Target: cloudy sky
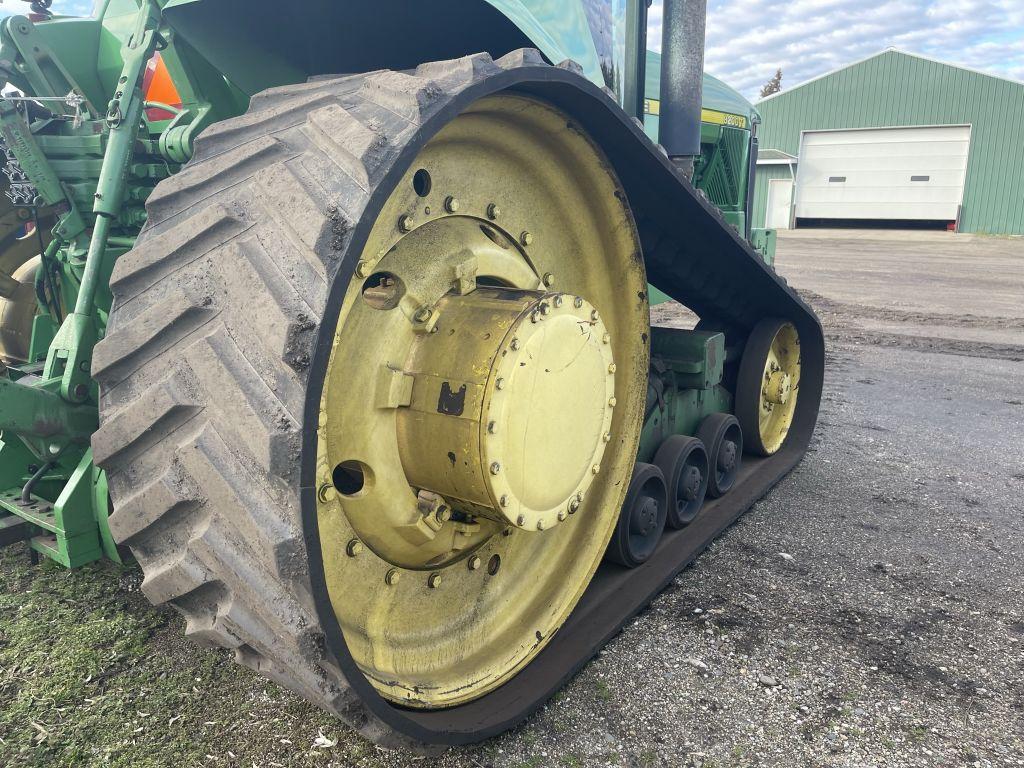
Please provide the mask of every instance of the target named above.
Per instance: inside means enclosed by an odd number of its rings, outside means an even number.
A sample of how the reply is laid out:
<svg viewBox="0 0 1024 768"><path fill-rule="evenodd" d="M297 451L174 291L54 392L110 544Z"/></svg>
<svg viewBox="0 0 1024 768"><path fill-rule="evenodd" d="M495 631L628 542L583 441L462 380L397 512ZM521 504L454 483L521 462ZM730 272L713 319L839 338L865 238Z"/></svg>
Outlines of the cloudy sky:
<svg viewBox="0 0 1024 768"><path fill-rule="evenodd" d="M778 67L783 70L783 88L792 87L818 75L892 47L1014 79L1024 80L1024 0L708 0L706 69L753 99ZM656 0L651 10L650 41L660 44L661 0Z"/></svg>
<svg viewBox="0 0 1024 768"><path fill-rule="evenodd" d="M706 68L753 99L778 67L784 71L783 88L790 87L891 46L1018 80L1024 80L1024 0L709 0ZM89 13L93 0L54 0L54 10L81 15ZM651 10L651 46L660 47L661 0L656 0ZM1 0L0 13L25 13L29 5L19 0Z"/></svg>

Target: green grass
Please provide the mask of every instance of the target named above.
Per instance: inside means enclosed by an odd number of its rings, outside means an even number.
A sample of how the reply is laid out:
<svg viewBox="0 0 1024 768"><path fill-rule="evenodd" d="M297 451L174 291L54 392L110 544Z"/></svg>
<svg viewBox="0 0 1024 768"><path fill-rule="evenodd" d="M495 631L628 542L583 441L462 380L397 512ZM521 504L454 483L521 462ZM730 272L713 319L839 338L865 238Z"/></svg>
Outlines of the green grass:
<svg viewBox="0 0 1024 768"><path fill-rule="evenodd" d="M0 552L0 737L0 765L152 768L171 766L267 766L274 762L284 766L344 765L380 766L380 753L334 719L295 696L232 662L229 652L203 649L183 638L183 622L172 610L153 608L138 591L138 570L101 562L70 571L46 561L33 567L22 545ZM313 746L320 730L338 745L326 750Z"/></svg>

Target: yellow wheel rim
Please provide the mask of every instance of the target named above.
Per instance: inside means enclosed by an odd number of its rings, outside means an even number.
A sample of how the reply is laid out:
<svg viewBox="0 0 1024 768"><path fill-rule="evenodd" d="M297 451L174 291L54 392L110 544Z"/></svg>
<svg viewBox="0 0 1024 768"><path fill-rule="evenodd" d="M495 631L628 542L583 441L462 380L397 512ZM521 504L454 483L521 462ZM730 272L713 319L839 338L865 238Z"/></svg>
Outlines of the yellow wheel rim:
<svg viewBox="0 0 1024 768"><path fill-rule="evenodd" d="M799 386L801 366L799 338L794 326L788 322L781 325L771 342L765 359L760 397L759 424L760 437L766 453L773 454L782 446L792 424L795 411Z"/></svg>
<svg viewBox="0 0 1024 768"><path fill-rule="evenodd" d="M442 129L421 151L374 224L341 311L324 386L318 444L318 514L326 582L347 646L366 677L385 698L413 707L447 707L475 699L505 682L534 657L567 618L595 571L611 536L636 456L647 379L649 305L635 226L620 187L598 149L566 116L547 104L521 96L501 95L481 100Z"/></svg>

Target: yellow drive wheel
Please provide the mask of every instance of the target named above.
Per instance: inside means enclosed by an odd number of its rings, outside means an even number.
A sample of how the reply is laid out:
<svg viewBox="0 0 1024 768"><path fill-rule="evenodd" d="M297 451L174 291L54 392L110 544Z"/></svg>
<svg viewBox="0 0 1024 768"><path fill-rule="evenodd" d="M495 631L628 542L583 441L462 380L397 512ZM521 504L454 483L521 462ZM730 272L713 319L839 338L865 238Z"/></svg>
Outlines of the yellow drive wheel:
<svg viewBox="0 0 1024 768"><path fill-rule="evenodd" d="M737 377L735 410L742 429L746 448L749 452L764 456L773 455L783 446L793 421L799 389L801 369L800 338L792 322L776 319L767 319L757 324L751 332L744 348Z"/></svg>
<svg viewBox="0 0 1024 768"><path fill-rule="evenodd" d="M501 685L532 659L567 618L596 570L616 523L636 455L646 388L649 318L644 270L634 222L622 191L598 147L561 112L525 95L499 95L477 102L428 141L392 193L373 226L340 313L323 392L318 445L318 515L327 588L348 647L361 670L384 697L407 706L435 708L465 703Z"/></svg>

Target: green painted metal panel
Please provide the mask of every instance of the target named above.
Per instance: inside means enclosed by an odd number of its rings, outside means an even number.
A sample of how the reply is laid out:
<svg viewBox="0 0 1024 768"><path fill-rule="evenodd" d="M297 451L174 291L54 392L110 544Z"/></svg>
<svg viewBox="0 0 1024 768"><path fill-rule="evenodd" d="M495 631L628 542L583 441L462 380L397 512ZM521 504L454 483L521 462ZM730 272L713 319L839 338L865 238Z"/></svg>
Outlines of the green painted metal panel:
<svg viewBox="0 0 1024 768"><path fill-rule="evenodd" d="M744 116L751 120L757 114L750 102L737 91L712 75L705 73L703 81L702 104L704 108ZM646 77L645 90L646 98L660 99L660 81L661 55L648 50L646 61Z"/></svg>
<svg viewBox="0 0 1024 768"><path fill-rule="evenodd" d="M810 130L971 124L972 132L961 219L961 232L1024 235L1024 211L1020 191L1024 186L1024 84L893 50L888 51L759 102L756 106L762 117L761 147L781 150L795 155L799 153L801 132ZM771 165L759 167L755 189L754 226L760 226L764 219L768 178L780 178Z"/></svg>

